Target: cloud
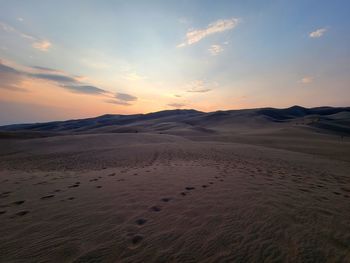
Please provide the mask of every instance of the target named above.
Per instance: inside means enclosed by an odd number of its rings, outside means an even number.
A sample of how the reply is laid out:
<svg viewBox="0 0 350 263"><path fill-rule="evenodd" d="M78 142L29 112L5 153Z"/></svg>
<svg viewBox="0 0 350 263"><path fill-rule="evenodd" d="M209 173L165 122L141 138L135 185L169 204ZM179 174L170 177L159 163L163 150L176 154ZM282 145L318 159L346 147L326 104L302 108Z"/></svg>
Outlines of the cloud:
<svg viewBox="0 0 350 263"><path fill-rule="evenodd" d="M233 29L234 28L239 24L240 19L236 18L230 18L232 19L227 19L225 20L221 19L214 22L208 25L206 28L202 29L193 29L189 30L186 34L186 41L176 46L179 47L185 47L185 46L194 44L206 37L213 34L222 32Z"/></svg>
<svg viewBox="0 0 350 263"><path fill-rule="evenodd" d="M137 99L138 98L129 94L123 93L117 93L115 96L115 98L121 101L126 101L128 102L132 101L136 101Z"/></svg>
<svg viewBox="0 0 350 263"><path fill-rule="evenodd" d="M5 89L15 91L26 91L26 90L18 86L22 80L23 78L23 74L19 71L11 67L5 65L0 61L0 89Z"/></svg>
<svg viewBox="0 0 350 263"><path fill-rule="evenodd" d="M174 108L182 108L188 105L181 103L170 103L168 104L167 105Z"/></svg>
<svg viewBox="0 0 350 263"><path fill-rule="evenodd" d="M208 87L210 85L201 80L196 80L194 81L193 81L187 85L188 87L188 88L187 92L198 93L203 93L211 91L212 89Z"/></svg>
<svg viewBox="0 0 350 263"><path fill-rule="evenodd" d="M38 66L31 66L31 68L44 71L55 72L59 72L59 70L54 69L46 67Z"/></svg>
<svg viewBox="0 0 350 263"><path fill-rule="evenodd" d="M211 54L212 55L214 56L219 54L220 53L224 50L221 45L215 44L213 45L211 45L209 49L208 49Z"/></svg>
<svg viewBox="0 0 350 263"><path fill-rule="evenodd" d="M321 28L319 29L318 29L310 33L309 36L311 38L319 38L323 36L327 30L327 28Z"/></svg>
<svg viewBox="0 0 350 263"><path fill-rule="evenodd" d="M145 77L144 77L138 74L133 72L131 72L127 73L124 77L126 79L132 81L137 81L142 80L147 78Z"/></svg>
<svg viewBox="0 0 350 263"><path fill-rule="evenodd" d="M49 41L45 39L42 39L38 37L24 33L9 25L5 23L1 22L0 23L0 29L1 29L6 32L11 33L12 33L31 42L32 42L32 47L41 51L43 51L45 52L49 50L52 45L53 44Z"/></svg>
<svg viewBox="0 0 350 263"><path fill-rule="evenodd" d="M57 74L38 73L28 73L28 76L40 79L54 81L54 82L63 83L77 83L78 81L73 77L65 75Z"/></svg>
<svg viewBox="0 0 350 263"><path fill-rule="evenodd" d="M47 52L52 45L51 42L50 42L47 40L39 40L41 41L37 41L32 44L32 47L39 50Z"/></svg>
<svg viewBox="0 0 350 263"><path fill-rule="evenodd" d="M127 106L131 106L132 104L127 102L113 99L108 99L110 100L105 100L105 102L119 105Z"/></svg>
<svg viewBox="0 0 350 263"><path fill-rule="evenodd" d="M299 81L303 84L309 84L313 82L314 78L310 76L306 76L304 77Z"/></svg>
<svg viewBox="0 0 350 263"><path fill-rule="evenodd" d="M93 95L100 95L105 94L110 92L107 91L94 86L86 85L62 85L61 87L65 88L74 93L88 94Z"/></svg>
<svg viewBox="0 0 350 263"><path fill-rule="evenodd" d="M31 69L35 69L46 72L33 73L32 71L18 70L4 64L0 61L0 88L12 90L17 91L25 91L25 89L19 87L18 84L25 78L31 78L43 80L51 81L55 83L60 87L70 91L76 93L91 95L107 95L111 92L105 90L86 83L81 82L75 77L59 71L50 68L35 66L30 67ZM137 98L130 95L133 98L124 97L124 100L135 98ZM122 97L127 95L129 94L122 94ZM60 72L59 74L51 72Z"/></svg>
<svg viewBox="0 0 350 263"><path fill-rule="evenodd" d="M179 98L183 96L182 95L176 94L174 94L174 96Z"/></svg>
<svg viewBox="0 0 350 263"><path fill-rule="evenodd" d="M127 106L131 106L133 101L134 103L138 98L132 95L124 93L116 93L115 95L115 99L111 99L105 100L105 102L120 105Z"/></svg>

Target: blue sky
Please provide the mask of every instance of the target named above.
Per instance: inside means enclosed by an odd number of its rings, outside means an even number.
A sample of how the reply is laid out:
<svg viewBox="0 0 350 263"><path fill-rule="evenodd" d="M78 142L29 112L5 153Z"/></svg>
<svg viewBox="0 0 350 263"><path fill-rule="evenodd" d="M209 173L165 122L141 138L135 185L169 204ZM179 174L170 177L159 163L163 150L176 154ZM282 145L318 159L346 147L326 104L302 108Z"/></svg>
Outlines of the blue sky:
<svg viewBox="0 0 350 263"><path fill-rule="evenodd" d="M85 117L107 113L118 113L125 114L154 111L173 108L193 108L205 111L271 106L276 107L286 107L296 104L310 107L324 105L349 106L350 90L350 20L348 13L350 2L344 1L137 1L21 1L0 1L0 76L2 80L0 88L0 124L22 122Z"/></svg>

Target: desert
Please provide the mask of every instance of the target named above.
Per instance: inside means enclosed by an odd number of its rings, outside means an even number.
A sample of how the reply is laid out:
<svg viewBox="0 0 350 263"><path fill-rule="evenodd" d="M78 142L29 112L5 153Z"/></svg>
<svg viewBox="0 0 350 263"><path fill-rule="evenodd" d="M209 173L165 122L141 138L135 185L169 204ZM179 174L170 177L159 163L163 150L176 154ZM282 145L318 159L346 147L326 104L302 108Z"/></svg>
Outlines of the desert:
<svg viewBox="0 0 350 263"><path fill-rule="evenodd" d="M350 172L349 108L314 108L291 107L287 109L261 109L206 113L190 110L175 110L132 116L109 115L90 119L20 126L16 125L3 126L1 130L0 187L1 198L0 231L0 262L346 262L350 260L349 243L350 234L349 223Z"/></svg>

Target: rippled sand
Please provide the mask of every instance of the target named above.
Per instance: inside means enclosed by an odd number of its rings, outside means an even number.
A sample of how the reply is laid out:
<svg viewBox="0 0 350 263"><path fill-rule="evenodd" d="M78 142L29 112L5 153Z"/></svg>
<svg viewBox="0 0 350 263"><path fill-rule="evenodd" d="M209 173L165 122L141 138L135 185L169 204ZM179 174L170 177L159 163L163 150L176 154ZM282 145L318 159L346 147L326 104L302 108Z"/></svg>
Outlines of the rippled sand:
<svg viewBox="0 0 350 263"><path fill-rule="evenodd" d="M285 141L279 143L279 147L264 147L252 140L247 144L226 141L194 141L177 136L142 134L102 134L69 136L26 140L0 141L0 262L350 262L350 163L335 151L325 149L327 142L303 145L302 149L315 149L310 153L297 152L293 143L281 149ZM347 149L348 143L341 142L338 148ZM260 144L267 144L262 139Z"/></svg>

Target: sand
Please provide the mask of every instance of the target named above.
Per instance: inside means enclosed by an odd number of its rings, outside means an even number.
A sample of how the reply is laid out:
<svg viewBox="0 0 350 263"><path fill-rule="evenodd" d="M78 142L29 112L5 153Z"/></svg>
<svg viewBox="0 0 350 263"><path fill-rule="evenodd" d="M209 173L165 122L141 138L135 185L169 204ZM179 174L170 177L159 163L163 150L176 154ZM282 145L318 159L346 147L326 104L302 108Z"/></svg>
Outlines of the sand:
<svg viewBox="0 0 350 263"><path fill-rule="evenodd" d="M341 141L336 136L276 131L265 134L213 136L181 136L161 134L102 134L72 135L22 140L0 140L0 262L350 262L350 141Z"/></svg>

